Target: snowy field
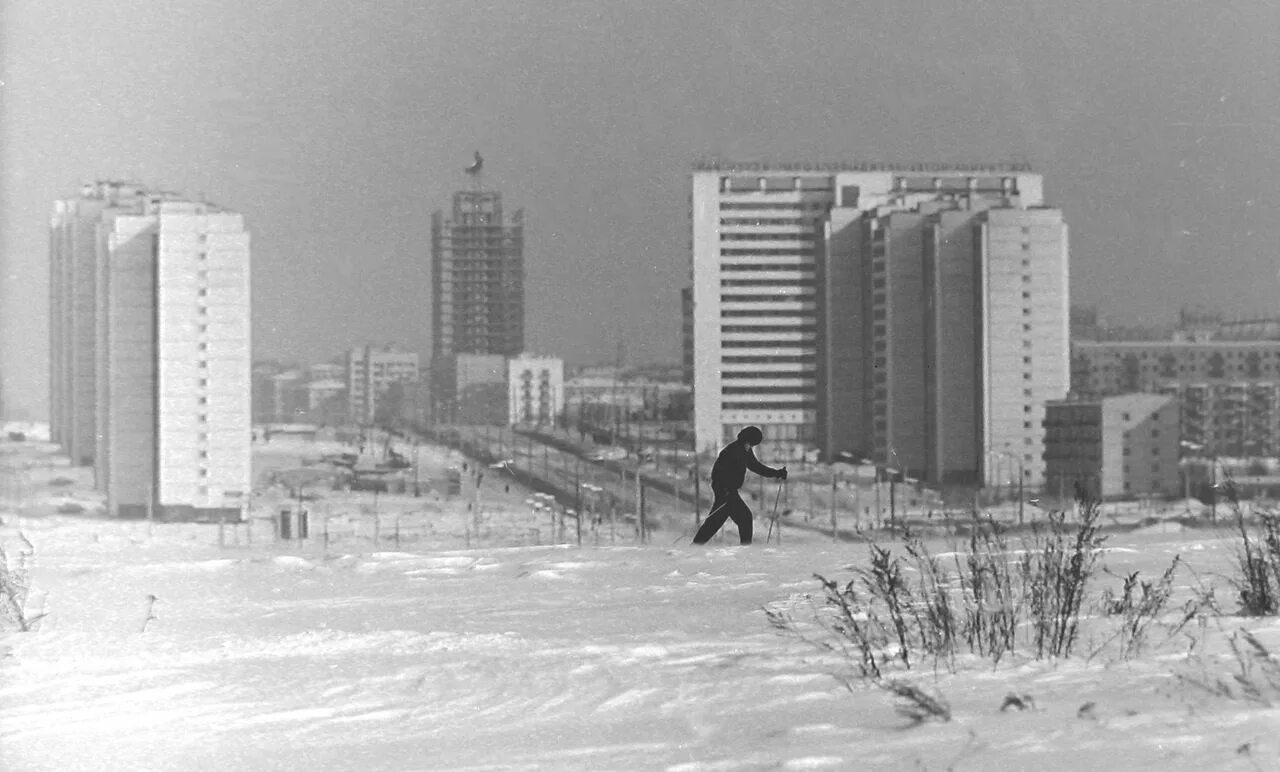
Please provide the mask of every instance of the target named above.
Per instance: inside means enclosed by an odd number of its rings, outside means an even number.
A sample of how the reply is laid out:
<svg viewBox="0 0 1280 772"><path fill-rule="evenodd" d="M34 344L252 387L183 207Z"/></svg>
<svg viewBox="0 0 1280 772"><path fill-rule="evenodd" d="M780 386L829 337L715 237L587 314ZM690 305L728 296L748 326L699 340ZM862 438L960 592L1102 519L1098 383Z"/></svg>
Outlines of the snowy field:
<svg viewBox="0 0 1280 772"><path fill-rule="evenodd" d="M1280 709L1190 688L1176 674L1231 675L1225 634L1243 626L1280 652L1280 623L1225 617L1195 636L1153 634L1154 650L1128 663L1110 654L1047 663L1024 659L911 671L911 680L950 701L953 720L913 725L895 712L893 698L869 685L848 690L835 679L848 665L770 627L764 610L788 610L801 620L820 594L813 572L848 580L851 565L866 565L867 546L791 529L782 544L696 548L664 539L649 545L583 546L543 545L392 549L356 541L327 550L263 540L219 547L217 526L115 521L30 508L4 515L7 548L20 532L34 545L36 564L28 612L48 614L33 632L0 634L0 770L383 770L1162 769L1280 769ZM1212 583L1229 609L1230 545L1216 532L1157 528L1109 537L1103 562L1117 576L1136 570L1154 579L1178 553L1188 566L1177 575L1181 600L1192 583ZM1029 710L1000 710L1010 693L1029 696ZM1187 654L1193 639L1200 658L1193 671Z"/></svg>

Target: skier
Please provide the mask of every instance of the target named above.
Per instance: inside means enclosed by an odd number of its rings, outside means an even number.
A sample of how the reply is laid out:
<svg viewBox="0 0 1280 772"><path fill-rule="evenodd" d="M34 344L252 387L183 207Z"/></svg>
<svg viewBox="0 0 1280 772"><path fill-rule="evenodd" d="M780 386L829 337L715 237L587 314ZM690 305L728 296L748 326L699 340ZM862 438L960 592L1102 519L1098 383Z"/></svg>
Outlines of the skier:
<svg viewBox="0 0 1280 772"><path fill-rule="evenodd" d="M693 544L706 544L722 526L730 517L737 526L742 546L752 543L752 512L738 492L745 479L745 471L749 469L762 476L787 480L787 471L785 467L775 469L761 463L754 455L752 448L763 441L763 432L757 426L748 426L739 432L736 440L725 447L719 454L711 472L711 480L714 499L711 511L693 538Z"/></svg>

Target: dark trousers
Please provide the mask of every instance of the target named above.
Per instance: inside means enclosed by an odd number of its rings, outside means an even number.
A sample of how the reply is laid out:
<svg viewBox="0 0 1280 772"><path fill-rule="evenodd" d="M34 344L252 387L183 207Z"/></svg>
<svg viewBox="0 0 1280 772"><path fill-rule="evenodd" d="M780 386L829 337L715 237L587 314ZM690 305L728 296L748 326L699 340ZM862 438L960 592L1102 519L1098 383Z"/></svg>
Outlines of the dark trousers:
<svg viewBox="0 0 1280 772"><path fill-rule="evenodd" d="M740 496L738 489L714 490L714 501L710 513L698 530L693 540L693 544L705 544L718 532L727 519L732 519L738 529L741 544L746 545L752 543L752 512Z"/></svg>

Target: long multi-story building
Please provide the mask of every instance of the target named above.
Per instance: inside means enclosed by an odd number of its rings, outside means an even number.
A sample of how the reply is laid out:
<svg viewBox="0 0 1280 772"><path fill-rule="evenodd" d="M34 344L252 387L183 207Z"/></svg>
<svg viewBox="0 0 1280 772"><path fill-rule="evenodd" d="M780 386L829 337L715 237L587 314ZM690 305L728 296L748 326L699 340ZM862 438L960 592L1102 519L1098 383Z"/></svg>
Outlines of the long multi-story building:
<svg viewBox="0 0 1280 772"><path fill-rule="evenodd" d="M1192 449L1208 454L1235 456L1280 456L1280 340L1219 340L1206 336L1160 341L1101 342L1079 341L1072 344L1072 393L1085 399L1135 392L1149 392L1173 395L1179 402L1181 439Z"/></svg>
<svg viewBox="0 0 1280 772"><path fill-rule="evenodd" d="M730 440L743 424L763 427L770 458L787 458L817 446L829 457L861 456L935 482L978 482L988 478L992 454L1016 453L1023 458L1027 484L1040 483L1043 403L1066 395L1068 384L1067 235L1061 212L1044 206L1041 179L1022 164L960 165L811 164L787 165L705 163L693 173L693 311L695 423L699 448Z"/></svg>
<svg viewBox="0 0 1280 772"><path fill-rule="evenodd" d="M251 484L250 294L249 237L241 214L132 183L100 182L86 187L78 198L56 202L51 235L51 409L56 438L78 463L93 463L96 487L105 493L109 513L127 517L187 518L238 513Z"/></svg>
<svg viewBox="0 0 1280 772"><path fill-rule="evenodd" d="M523 210L516 210L508 221L504 216L501 194L493 191L472 190L455 192L450 216L437 210L432 219L432 398L439 408L458 399L459 383L449 377L459 373L458 363L448 361L460 355L484 355L519 356L524 350L524 264Z"/></svg>

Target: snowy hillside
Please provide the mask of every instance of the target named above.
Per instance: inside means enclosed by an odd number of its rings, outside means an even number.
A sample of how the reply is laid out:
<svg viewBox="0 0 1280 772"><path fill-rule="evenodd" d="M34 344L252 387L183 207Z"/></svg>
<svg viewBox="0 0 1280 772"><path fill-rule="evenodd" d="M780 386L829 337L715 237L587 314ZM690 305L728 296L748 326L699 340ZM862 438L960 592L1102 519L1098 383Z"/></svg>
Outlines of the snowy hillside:
<svg viewBox="0 0 1280 772"><path fill-rule="evenodd" d="M970 663L952 673L925 667L909 677L949 701L953 719L913 726L895 712L892 698L869 686L843 687L832 675L848 672L847 664L769 626L765 609L787 610L802 619L821 594L813 572L848 579L850 565L865 564L868 547L791 529L782 545L690 547L688 543L575 547L559 545L388 548L354 540L329 546L270 541L219 547L217 526L112 521L43 511L4 515L9 540L21 531L34 546L36 562L30 612L49 612L34 631L0 636L0 768L7 770L648 770L869 769L1276 769L1278 708L1214 696L1178 683L1191 639L1181 636L1128 663L1103 654L1091 661ZM1157 575L1177 553L1206 581L1229 568L1229 550L1217 534L1155 531L1112 536L1103 559L1112 572ZM1280 651L1277 620L1223 619L1224 631L1243 625ZM1216 655L1226 651L1225 635L1211 628L1198 639ZM1000 710L1009 694L1027 695L1026 710ZM438 518L437 531L467 526L457 514Z"/></svg>

